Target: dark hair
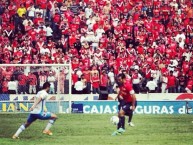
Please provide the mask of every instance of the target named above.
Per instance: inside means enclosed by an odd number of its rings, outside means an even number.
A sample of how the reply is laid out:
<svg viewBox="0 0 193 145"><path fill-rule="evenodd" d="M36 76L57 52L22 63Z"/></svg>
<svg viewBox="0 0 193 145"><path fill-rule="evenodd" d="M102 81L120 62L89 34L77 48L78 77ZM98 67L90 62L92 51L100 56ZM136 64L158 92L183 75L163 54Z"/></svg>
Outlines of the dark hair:
<svg viewBox="0 0 193 145"><path fill-rule="evenodd" d="M47 89L45 88L50 87L50 83L49 82L45 82L43 85L43 88L41 89Z"/></svg>
<svg viewBox="0 0 193 145"><path fill-rule="evenodd" d="M126 77L126 75L122 73L118 75L118 78L125 79Z"/></svg>

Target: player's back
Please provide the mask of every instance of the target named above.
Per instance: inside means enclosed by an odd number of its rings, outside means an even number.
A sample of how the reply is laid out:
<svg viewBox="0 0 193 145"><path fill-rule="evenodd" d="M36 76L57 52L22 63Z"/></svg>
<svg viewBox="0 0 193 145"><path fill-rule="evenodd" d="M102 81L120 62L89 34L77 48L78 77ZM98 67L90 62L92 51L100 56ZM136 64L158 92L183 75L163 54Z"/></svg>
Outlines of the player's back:
<svg viewBox="0 0 193 145"><path fill-rule="evenodd" d="M35 103L40 97L41 99L41 101L39 102L31 113L33 114L37 114L41 112L43 112L45 105L45 101L48 95L48 93L44 90L42 90L38 92L34 100Z"/></svg>

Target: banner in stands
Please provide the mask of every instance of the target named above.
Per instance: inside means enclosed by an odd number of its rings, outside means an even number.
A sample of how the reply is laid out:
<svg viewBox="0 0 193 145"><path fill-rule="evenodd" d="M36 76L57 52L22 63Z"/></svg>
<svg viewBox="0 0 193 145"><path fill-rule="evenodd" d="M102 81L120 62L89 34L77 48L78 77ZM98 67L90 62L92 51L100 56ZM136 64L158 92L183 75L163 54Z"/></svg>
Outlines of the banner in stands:
<svg viewBox="0 0 193 145"><path fill-rule="evenodd" d="M136 108L135 113L138 114L193 114L192 109L193 105L193 101L138 101L138 105ZM118 110L117 109L118 102L116 101L74 101L71 106L72 110L72 113L77 113L94 114L92 113L99 114L116 114ZM28 112L30 107L31 107L32 103L28 102L0 102L0 112ZM52 102L47 102L47 106L48 110L53 112L56 113L68 113L69 111L69 103L65 101L61 101L60 103L55 101L50 101Z"/></svg>
<svg viewBox="0 0 193 145"><path fill-rule="evenodd" d="M184 114L189 113L187 114L192 114L193 101L138 101L138 105L136 108L135 113L138 114ZM78 102L74 102L74 103L83 105L83 113L95 113L99 114L112 113L117 113L117 102L115 101L107 101L109 102L101 101L82 101Z"/></svg>
<svg viewBox="0 0 193 145"><path fill-rule="evenodd" d="M151 93L149 94L136 94L137 100L140 101L152 101L169 100L193 100L193 94L183 93L179 94L181 93ZM54 95L49 95L48 100L53 101L59 101L57 100L64 101L70 101L68 100L75 101L80 101L87 100L89 101L98 100L99 96L98 94L81 94L83 95L77 94L77 95L75 94L71 95L71 98L69 95L59 94L61 95L52 94ZM35 95L24 94L22 95L4 94L0 94L0 102L3 101L33 101L35 96ZM113 100L115 99L117 95L115 94L109 94L108 99L109 100Z"/></svg>
<svg viewBox="0 0 193 145"><path fill-rule="evenodd" d="M21 112L21 113L25 112L29 112L30 107L34 104L31 102L0 102L0 112L19 112L17 113ZM46 102L46 107L48 107L44 109L54 112L52 113L59 113L59 106L58 102Z"/></svg>

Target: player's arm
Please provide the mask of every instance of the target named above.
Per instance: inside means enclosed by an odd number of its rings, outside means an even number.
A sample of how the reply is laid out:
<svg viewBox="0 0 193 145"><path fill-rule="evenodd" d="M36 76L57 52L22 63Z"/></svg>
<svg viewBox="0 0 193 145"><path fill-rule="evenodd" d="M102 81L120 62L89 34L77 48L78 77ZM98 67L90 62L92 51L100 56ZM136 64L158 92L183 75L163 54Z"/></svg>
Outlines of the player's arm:
<svg viewBox="0 0 193 145"><path fill-rule="evenodd" d="M134 91L131 85L128 85L127 88L129 92L132 99L132 108L129 108L134 111L135 109L136 100L136 96Z"/></svg>
<svg viewBox="0 0 193 145"><path fill-rule="evenodd" d="M29 109L29 111L33 111L34 109L37 105L38 104L42 101L42 98L40 97L34 102L33 106Z"/></svg>
<svg viewBox="0 0 193 145"><path fill-rule="evenodd" d="M120 89L117 85L116 90L117 95L115 99L116 100L118 99L123 100L123 97L121 95Z"/></svg>
<svg viewBox="0 0 193 145"><path fill-rule="evenodd" d="M132 100L132 106L131 110L133 110L134 112L135 108L136 98L136 96L133 92L133 94L131 94Z"/></svg>
<svg viewBox="0 0 193 145"><path fill-rule="evenodd" d="M116 101L120 96L119 92L115 98Z"/></svg>

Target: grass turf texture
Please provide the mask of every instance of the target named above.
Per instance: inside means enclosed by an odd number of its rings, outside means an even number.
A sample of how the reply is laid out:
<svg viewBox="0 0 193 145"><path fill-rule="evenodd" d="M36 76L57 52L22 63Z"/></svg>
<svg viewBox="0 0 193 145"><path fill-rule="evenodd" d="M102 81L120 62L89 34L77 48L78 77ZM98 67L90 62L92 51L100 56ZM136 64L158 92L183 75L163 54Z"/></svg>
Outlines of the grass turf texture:
<svg viewBox="0 0 193 145"><path fill-rule="evenodd" d="M116 144L125 145L188 145L192 145L193 141L193 125L192 121L193 119L192 115L134 115L133 122L135 123L135 127L129 127L126 123L126 131L123 135L115 136L111 136L112 132L116 130L116 126L112 125L110 122L110 117L113 115L107 114L100 115L98 114L68 114L58 115L59 118L51 129L53 132L53 136L49 136L42 134L42 131L46 125L48 121L40 121L38 120L31 125L28 129L21 133L19 140L13 140L11 137L22 123L26 120L28 114L0 114L0 145L65 145L118 145ZM127 123L127 117L126 120Z"/></svg>

